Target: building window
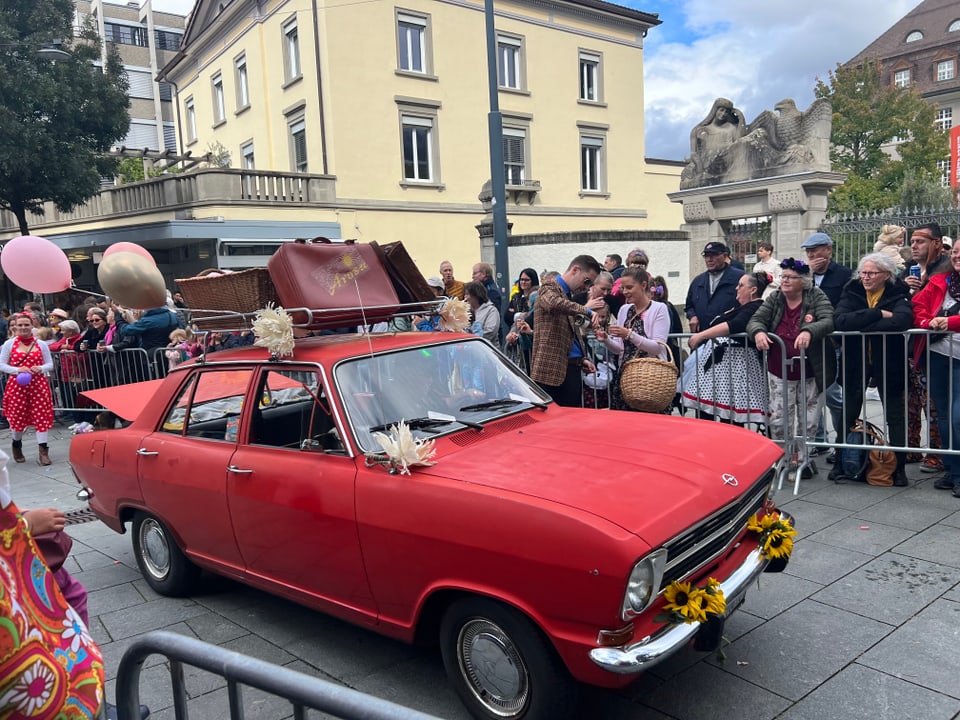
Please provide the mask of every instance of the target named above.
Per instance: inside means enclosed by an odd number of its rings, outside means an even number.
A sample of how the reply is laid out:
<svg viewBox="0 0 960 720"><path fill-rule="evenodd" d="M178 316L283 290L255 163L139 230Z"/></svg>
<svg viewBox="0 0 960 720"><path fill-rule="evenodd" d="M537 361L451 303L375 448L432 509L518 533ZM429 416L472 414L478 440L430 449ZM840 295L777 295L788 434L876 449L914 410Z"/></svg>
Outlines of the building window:
<svg viewBox="0 0 960 720"><path fill-rule="evenodd" d="M179 49L182 39L182 34L164 30L155 30L155 38L156 48L160 50L175 51Z"/></svg>
<svg viewBox="0 0 960 720"><path fill-rule="evenodd" d="M254 145L253 142L249 142L241 146L240 150L241 152L241 169L255 169Z"/></svg>
<svg viewBox="0 0 960 720"><path fill-rule="evenodd" d="M435 175L433 166L434 118L419 116L401 113L403 168L403 180L414 182L434 182Z"/></svg>
<svg viewBox="0 0 960 720"><path fill-rule="evenodd" d="M948 130L952 128L952 108L943 108L937 110L935 116L935 123L936 127L942 130Z"/></svg>
<svg viewBox="0 0 960 720"><path fill-rule="evenodd" d="M599 136L581 135L580 142L581 192L603 192L604 150L604 138Z"/></svg>
<svg viewBox="0 0 960 720"><path fill-rule="evenodd" d="M397 11L398 64L398 68L403 71L427 74L432 72L429 49L430 33L429 17Z"/></svg>
<svg viewBox="0 0 960 720"><path fill-rule="evenodd" d="M245 55L242 55L235 59L235 78L237 97L237 109L240 110L249 106L250 101L249 94L249 83L247 65Z"/></svg>
<svg viewBox="0 0 960 720"><path fill-rule="evenodd" d="M197 130L196 115L193 97L191 96L185 99L184 104L186 119L187 138L188 142L195 142L197 139Z"/></svg>
<svg viewBox="0 0 960 720"><path fill-rule="evenodd" d="M602 102L601 83L601 58L599 54L581 51L579 55L579 99L583 101Z"/></svg>
<svg viewBox="0 0 960 720"><path fill-rule="evenodd" d="M954 60L948 60L937 62L937 81L944 81L953 79L955 75L954 70Z"/></svg>
<svg viewBox="0 0 960 720"><path fill-rule="evenodd" d="M302 110L300 113L288 117L288 123L290 143L291 159L291 164L294 171L304 173L308 172L307 148L305 128L305 121Z"/></svg>
<svg viewBox="0 0 960 720"><path fill-rule="evenodd" d="M497 34L498 80L500 88L517 89L523 89L524 83L524 43L521 37Z"/></svg>
<svg viewBox="0 0 960 720"><path fill-rule="evenodd" d="M899 70L894 72L894 86L900 88L908 87L910 83L910 72L909 68L904 70Z"/></svg>
<svg viewBox="0 0 960 720"><path fill-rule="evenodd" d="M170 83L162 81L158 83L159 93L160 100L169 102L172 101L173 95L172 86Z"/></svg>
<svg viewBox="0 0 960 720"><path fill-rule="evenodd" d="M526 163L526 130L518 128L505 128L503 130L503 151L505 170L506 185L517 186L523 186L527 180Z"/></svg>
<svg viewBox="0 0 960 720"><path fill-rule="evenodd" d="M950 175L951 167L951 163L950 159L937 161L937 166L941 173L940 180L941 187L949 187L951 178Z"/></svg>
<svg viewBox="0 0 960 720"><path fill-rule="evenodd" d="M905 41L906 43L910 43L919 41L923 39L923 33L919 31L913 31L906 36Z"/></svg>
<svg viewBox="0 0 960 720"><path fill-rule="evenodd" d="M212 78L213 112L214 110L214 124L216 125L225 121L225 107L223 83L221 74L217 73Z"/></svg>
<svg viewBox="0 0 960 720"><path fill-rule="evenodd" d="M283 43L285 74L285 82L290 82L297 79L301 76L301 70L299 48L298 30L296 20L295 19L285 24L282 29L284 38Z"/></svg>
<svg viewBox="0 0 960 720"><path fill-rule="evenodd" d="M148 47L148 37L146 29L140 26L131 26L114 23L104 23L104 34L107 41L117 44L137 46L144 47Z"/></svg>

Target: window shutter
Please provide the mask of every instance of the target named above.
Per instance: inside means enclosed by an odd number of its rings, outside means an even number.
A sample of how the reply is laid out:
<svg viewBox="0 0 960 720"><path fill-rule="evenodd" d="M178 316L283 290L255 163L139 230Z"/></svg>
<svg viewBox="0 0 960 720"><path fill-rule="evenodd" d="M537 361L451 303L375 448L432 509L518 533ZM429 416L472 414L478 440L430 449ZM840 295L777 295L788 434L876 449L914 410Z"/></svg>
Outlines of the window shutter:
<svg viewBox="0 0 960 720"><path fill-rule="evenodd" d="M150 72L127 69L126 72L129 82L129 96L137 98L153 99L154 95L153 84L153 80Z"/></svg>
<svg viewBox="0 0 960 720"><path fill-rule="evenodd" d="M130 127L127 135L122 144L128 148L137 149L142 149L159 150L156 128L156 124L135 121L131 121Z"/></svg>

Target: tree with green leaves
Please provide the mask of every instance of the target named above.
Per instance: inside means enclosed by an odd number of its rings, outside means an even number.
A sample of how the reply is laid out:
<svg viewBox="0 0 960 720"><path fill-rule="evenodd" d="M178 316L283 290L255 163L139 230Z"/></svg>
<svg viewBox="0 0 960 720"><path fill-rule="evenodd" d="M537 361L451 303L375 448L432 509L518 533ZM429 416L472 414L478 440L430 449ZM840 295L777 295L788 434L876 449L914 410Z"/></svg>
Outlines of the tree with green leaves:
<svg viewBox="0 0 960 720"><path fill-rule="evenodd" d="M873 59L855 67L837 66L829 75L828 83L818 79L815 91L817 98L830 98L832 105L831 162L834 170L848 174L847 183L832 190L829 200L830 211L881 210L898 204L905 178L909 174L913 182L928 182L941 174L936 162L946 159L949 153L948 134L935 126L935 107L926 101L914 87L892 87L883 83L880 64Z"/></svg>
<svg viewBox="0 0 960 720"><path fill-rule="evenodd" d="M105 155L110 148L124 138L129 127L128 81L116 49L110 44L103 64L99 37L89 25L73 37L74 0L0 0L0 207L16 215L21 234L28 234L27 213L42 214L42 203L51 200L60 211L68 212L97 193L101 176L114 174L118 159ZM60 44L70 56L54 62L40 50Z"/></svg>

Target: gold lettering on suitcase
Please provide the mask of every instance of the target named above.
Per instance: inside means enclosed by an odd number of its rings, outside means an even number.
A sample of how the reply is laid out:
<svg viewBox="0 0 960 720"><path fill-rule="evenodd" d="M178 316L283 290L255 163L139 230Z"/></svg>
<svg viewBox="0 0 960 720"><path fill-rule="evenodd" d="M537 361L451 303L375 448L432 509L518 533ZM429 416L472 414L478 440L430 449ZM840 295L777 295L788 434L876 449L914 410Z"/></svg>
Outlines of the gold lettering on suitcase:
<svg viewBox="0 0 960 720"><path fill-rule="evenodd" d="M369 269L367 264L357 249L349 249L342 253L332 262L313 271L310 276L327 290L332 297L339 289L351 283L356 278Z"/></svg>

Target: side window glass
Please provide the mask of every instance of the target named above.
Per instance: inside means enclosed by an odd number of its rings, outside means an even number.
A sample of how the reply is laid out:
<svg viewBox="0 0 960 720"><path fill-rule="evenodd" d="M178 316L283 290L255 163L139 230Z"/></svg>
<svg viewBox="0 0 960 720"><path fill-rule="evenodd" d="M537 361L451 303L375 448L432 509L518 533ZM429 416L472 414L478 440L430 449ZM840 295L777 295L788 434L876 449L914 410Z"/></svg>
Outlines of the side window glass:
<svg viewBox="0 0 960 720"><path fill-rule="evenodd" d="M316 371L310 370L271 370L263 374L258 390L258 405L253 414L251 440L253 444L284 448L296 451L305 451L336 454L344 454L345 450L331 413L328 397Z"/></svg>
<svg viewBox="0 0 960 720"><path fill-rule="evenodd" d="M197 438L234 442L238 441L243 403L252 375L251 369L242 370L206 371L195 374L183 389L164 421L163 430Z"/></svg>

